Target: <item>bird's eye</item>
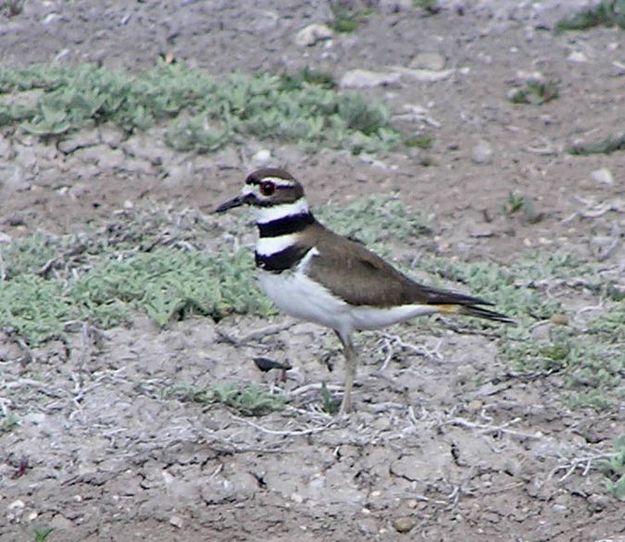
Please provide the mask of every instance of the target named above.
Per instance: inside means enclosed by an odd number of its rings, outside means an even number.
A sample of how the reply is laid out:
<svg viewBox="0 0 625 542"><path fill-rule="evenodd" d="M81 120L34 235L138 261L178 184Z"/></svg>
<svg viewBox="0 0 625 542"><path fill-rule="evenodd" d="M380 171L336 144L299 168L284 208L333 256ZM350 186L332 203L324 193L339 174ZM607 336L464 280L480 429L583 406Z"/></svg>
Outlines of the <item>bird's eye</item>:
<svg viewBox="0 0 625 542"><path fill-rule="evenodd" d="M262 181L259 186L261 194L265 196L270 196L274 193L276 188L274 183L270 181Z"/></svg>

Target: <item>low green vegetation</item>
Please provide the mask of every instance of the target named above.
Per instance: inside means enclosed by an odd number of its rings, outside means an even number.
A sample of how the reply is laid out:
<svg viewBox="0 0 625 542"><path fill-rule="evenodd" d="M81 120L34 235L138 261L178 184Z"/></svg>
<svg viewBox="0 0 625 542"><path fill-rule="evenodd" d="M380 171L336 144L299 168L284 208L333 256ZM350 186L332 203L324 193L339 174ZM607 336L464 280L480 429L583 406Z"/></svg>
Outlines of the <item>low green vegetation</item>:
<svg viewBox="0 0 625 542"><path fill-rule="evenodd" d="M282 395L273 394L264 387L254 384L242 386L234 383L221 383L208 388L189 386L176 386L166 391L165 397L204 404L222 404L246 416L261 416L284 408L287 403L287 398Z"/></svg>
<svg viewBox="0 0 625 542"><path fill-rule="evenodd" d="M510 96L510 102L517 104L523 104L542 105L559 98L559 83L556 81L548 81L544 82L534 81L528 81L524 88L515 89Z"/></svg>
<svg viewBox="0 0 625 542"><path fill-rule="evenodd" d="M158 208L149 211L129 210L98 230L78 236L57 237L38 235L0 245L0 326L12 328L31 346L63 333L71 321L86 321L103 328L129 323L137 311L147 314L159 325L198 314L217 320L234 313L271 317L276 311L257 288L254 279L252 250L246 247L233 251L225 239L209 249L205 240L214 238L214 219L199 215L189 216ZM539 375L560 380L562 392L560 399L570 407L607 408L624 399L622 381L625 368L625 311L622 301L625 294L618 285L607 283L592 264L564 253L528 252L507 266L490 261L464 262L437 256L425 251L413 262L413 251L397 264L410 274L412 264L435 286L461 288L495 303L497 309L513 317L519 326L503 326L476 319L456 320L464 328L475 333L485 329L500 336L500 355L518 375ZM328 205L318 211L319 219L339 232L357 239L385 256L402 252L391 248L417 244L431 231L425 217L395 199L370 197L340 207ZM603 300L602 313L582 325L570 325L565 301L581 294ZM194 398L222 402L242 411L261 409L244 405L255 402L244 391L227 388L198 393ZM219 224L238 237L250 227L243 213ZM519 212L521 199L511 197L510 212ZM538 335L533 332L537 325L546 331ZM557 296L552 293L550 285L557 285ZM427 319L418 324L427 328Z"/></svg>
<svg viewBox="0 0 625 542"><path fill-rule="evenodd" d="M161 64L135 75L87 65L74 67L36 65L20 69L0 68L0 126L19 126L27 132L46 138L59 138L79 129L106 122L112 123L129 132L146 129L158 123L166 123L166 142L176 150L211 152L242 138L272 139L299 143L314 149L324 146L348 149L354 153L387 150L401 143L401 135L390 125L390 114L384 106L354 93L337 92L332 77L327 74L306 68L294 74L249 76L237 73L223 79L214 78L205 71L186 67L182 64Z"/></svg>
<svg viewBox="0 0 625 542"><path fill-rule="evenodd" d="M426 150L430 149L432 146L434 141L432 137L428 135L422 135L416 136L408 137L404 139L403 144L407 147L414 147Z"/></svg>
<svg viewBox="0 0 625 542"><path fill-rule="evenodd" d="M587 30L587 29L598 26L606 26L610 27L615 26L625 29L625 0L602 0L600 3L593 7L581 11L569 17L560 20L556 25L556 32Z"/></svg>
<svg viewBox="0 0 625 542"><path fill-rule="evenodd" d="M34 542L46 542L51 533L56 529L49 527L34 528Z"/></svg>
<svg viewBox="0 0 625 542"><path fill-rule="evenodd" d="M573 145L569 150L570 154L582 156L597 154L610 154L617 151L625 150L625 133L618 136L611 136L597 142Z"/></svg>
<svg viewBox="0 0 625 542"><path fill-rule="evenodd" d="M441 9L438 3L438 0L412 0L413 6L423 10L426 13L432 15L438 13Z"/></svg>
<svg viewBox="0 0 625 542"><path fill-rule="evenodd" d="M614 454L612 458L604 462L600 467L602 472L608 479L608 490L617 498L621 500L625 500L625 435L621 435L615 442L614 447Z"/></svg>
<svg viewBox="0 0 625 542"><path fill-rule="evenodd" d="M333 18L330 22L330 27L335 31L341 33L351 33L356 31L359 27L373 12L371 9L355 9L352 2L341 0L334 0L330 5L333 16Z"/></svg>

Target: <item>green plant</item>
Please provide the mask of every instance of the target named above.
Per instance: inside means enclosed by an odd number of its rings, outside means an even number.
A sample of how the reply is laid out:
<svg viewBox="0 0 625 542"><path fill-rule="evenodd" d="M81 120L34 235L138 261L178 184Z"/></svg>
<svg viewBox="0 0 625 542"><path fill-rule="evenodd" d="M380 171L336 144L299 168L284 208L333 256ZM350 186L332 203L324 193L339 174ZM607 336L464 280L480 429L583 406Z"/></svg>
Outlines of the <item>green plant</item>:
<svg viewBox="0 0 625 542"><path fill-rule="evenodd" d="M432 136L426 135L421 135L419 136L411 136L404 139L403 144L407 147L416 147L425 150L427 150L431 148L433 144L433 140Z"/></svg>
<svg viewBox="0 0 625 542"><path fill-rule="evenodd" d="M315 85L325 89L332 90L336 88L337 84L333 76L329 73L313 69L307 66L298 71L294 74L285 74L281 75L282 83L281 89L285 91L301 90L307 85Z"/></svg>
<svg viewBox="0 0 625 542"><path fill-rule="evenodd" d="M338 413L341 401L337 399L332 397L332 395L328 389L324 380L321 385L321 391L322 405L323 411L331 415Z"/></svg>
<svg viewBox="0 0 625 542"><path fill-rule="evenodd" d="M287 397L269 392L266 388L253 384L249 384L242 387L234 383L221 383L208 388L202 388L187 386L177 386L166 393L166 397L173 397L179 400L195 402L206 404L222 404L229 407L246 416L261 416L277 410L282 410L287 402Z"/></svg>
<svg viewBox="0 0 625 542"><path fill-rule="evenodd" d="M625 150L625 133L621 135L613 137L611 136L595 143L577 144L569 148L569 153L573 155L578 155L583 156L597 154L610 154L617 151Z"/></svg>
<svg viewBox="0 0 625 542"><path fill-rule="evenodd" d="M367 100L355 93L338 93L330 75L306 68L295 74L278 76L265 74L254 76L234 74L224 79L215 79L206 72L179 64L161 63L137 76L88 65L65 67L36 65L21 69L0 68L0 93L16 98L24 92L38 91L34 100L0 100L0 126L18 124L26 131L42 137L60 138L78 129L106 122L113 123L128 132L145 129L159 122L167 124L165 141L175 149L211 152L245 137L293 141L314 149L324 146L350 149L353 153L386 150L400 144L400 133L391 126L389 113L383 103Z"/></svg>
<svg viewBox="0 0 625 542"><path fill-rule="evenodd" d="M427 14L435 14L440 11L440 7L437 0L413 0L413 5L417 8L424 10Z"/></svg>
<svg viewBox="0 0 625 542"><path fill-rule="evenodd" d="M517 89L511 93L510 100L511 102L517 104L525 104L542 105L558 98L559 96L559 82L555 81L540 82L536 81L530 81L526 83L525 88Z"/></svg>
<svg viewBox="0 0 625 542"><path fill-rule="evenodd" d="M617 498L621 500L625 500L625 435L621 435L614 443L614 455L603 463L600 468L603 473L608 479L608 490Z"/></svg>
<svg viewBox="0 0 625 542"><path fill-rule="evenodd" d="M349 5L349 2L345 2L341 0L334 0L331 5L331 9L333 14L333 19L329 25L337 32L342 33L350 33L356 31L364 19L371 15L372 11L370 10L359 10L355 9Z"/></svg>
<svg viewBox="0 0 625 542"><path fill-rule="evenodd" d="M35 528L34 530L35 542L45 542L48 538L48 536L56 529L49 527L41 527L39 528Z"/></svg>
<svg viewBox="0 0 625 542"><path fill-rule="evenodd" d="M600 25L609 26L618 26L625 29L625 0L602 0L602 2L591 8L582 10L570 17L564 18L557 23L555 28L556 32L584 30Z"/></svg>

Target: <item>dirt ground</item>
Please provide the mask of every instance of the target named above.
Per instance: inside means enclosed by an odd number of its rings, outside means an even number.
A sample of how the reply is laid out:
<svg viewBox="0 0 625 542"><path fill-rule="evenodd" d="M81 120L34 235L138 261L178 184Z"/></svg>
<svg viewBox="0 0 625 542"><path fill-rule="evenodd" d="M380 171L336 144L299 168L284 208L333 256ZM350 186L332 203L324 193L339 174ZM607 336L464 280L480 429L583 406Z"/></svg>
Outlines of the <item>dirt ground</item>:
<svg viewBox="0 0 625 542"><path fill-rule="evenodd" d="M33 541L35 528L54 527L47 541L344 540L458 540L579 541L625 540L623 504L605 492L605 479L591 464L623 429L623 406L602 412L570 410L554 399L558 379L509 380L492 336L459 334L442 326L436 334L420 331L418 321L389 330L403 341L440 352L439 358L418 356L384 333L363 333L358 340L363 360L355 393L357 411L348 418L332 418L315 409L320 381L340 384L342 372L335 339L328 330L278 317L274 323L250 317L230 317L217 324L199 317L160 329L142 316L131 327L108 330L98 340L80 331L70 336L69 352L57 341L33 352L34 359L25 365L19 347L5 339L0 345L1 394L20 391L10 404L22 425L0 439L0 540ZM282 1L153 2L28 0L23 14L0 17L0 58L3 65L21 66L34 62L92 62L133 70L150 67L163 52L216 74L293 71L308 65L340 76L356 68L381 72L409 64L418 53L437 52L445 58L449 76L436 82L408 81L361 91L385 100L398 119L433 136L433 148L366 157L326 150L310 156L294 146L252 141L206 156L175 153L164 146L159 129L107 144L110 152L122 150L125 160L114 165L93 153L67 152L16 131L0 136L2 234L13 238L37 231L74 232L102 223L126 203L191 208L205 213L237 191L256 151L264 147L305 184L312 204L344 203L368 193L392 193L432 216L434 250L445 257L506 262L529 249L564 250L593 259L602 238L624 222L625 164L622 153L574 158L563 150L574 142L595 140L622 131L625 106L625 33L612 28L557 35L550 30L560 17L574 11L583 2L448 1L438 14L427 17L408 2L386 2L355 31L306 48L293 44L296 33L308 24L327 20L326 2ZM242 418L223 407L187 403L163 396L165 387L183 383L207 387L218 381L271 382L273 377L261 376L250 360L264 352L294 364L286 388L301 390L287 410L258 418ZM560 98L539 107L512 105L507 93L534 72L560 82ZM524 193L543 216L539 222L507 217L500 211L511 191ZM240 337L272 323L286 326L238 346L220 340L219 330ZM613 182L599 182L590 175L603 167L611 171ZM422 120L405 119L410 105L423 108ZM331 374L321 361L329 351L339 367ZM579 215L607 202L614 206L608 213ZM609 261L622 264L622 242ZM218 217L210 217L217 235L222 232ZM379 369L392 348L393 357L383 371Z"/></svg>

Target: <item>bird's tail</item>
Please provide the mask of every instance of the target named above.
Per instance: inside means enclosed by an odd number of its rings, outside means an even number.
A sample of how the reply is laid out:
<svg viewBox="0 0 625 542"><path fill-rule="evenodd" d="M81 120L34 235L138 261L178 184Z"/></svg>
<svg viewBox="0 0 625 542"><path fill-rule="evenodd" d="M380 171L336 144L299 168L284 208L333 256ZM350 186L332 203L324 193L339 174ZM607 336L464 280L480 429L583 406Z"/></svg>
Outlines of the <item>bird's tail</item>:
<svg viewBox="0 0 625 542"><path fill-rule="evenodd" d="M510 324L516 325L516 322L511 318L506 315L483 307L475 304L441 304L437 306L441 314L453 314L471 316L490 320Z"/></svg>

